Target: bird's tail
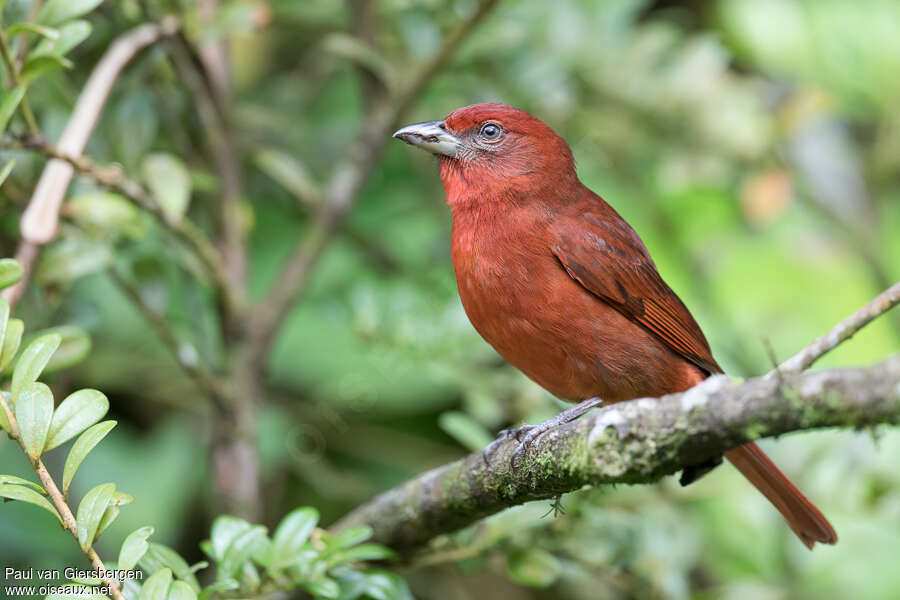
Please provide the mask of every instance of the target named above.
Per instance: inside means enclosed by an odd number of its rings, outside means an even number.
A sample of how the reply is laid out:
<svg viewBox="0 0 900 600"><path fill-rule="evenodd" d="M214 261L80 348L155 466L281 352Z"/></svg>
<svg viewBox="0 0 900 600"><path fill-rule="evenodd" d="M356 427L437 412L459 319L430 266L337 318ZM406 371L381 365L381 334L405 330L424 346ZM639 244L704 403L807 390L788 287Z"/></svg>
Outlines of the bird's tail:
<svg viewBox="0 0 900 600"><path fill-rule="evenodd" d="M783 516L793 531L808 548L812 549L815 542L833 544L837 543L837 534L823 514L805 497L756 444L752 442L724 453L727 459L772 503Z"/></svg>

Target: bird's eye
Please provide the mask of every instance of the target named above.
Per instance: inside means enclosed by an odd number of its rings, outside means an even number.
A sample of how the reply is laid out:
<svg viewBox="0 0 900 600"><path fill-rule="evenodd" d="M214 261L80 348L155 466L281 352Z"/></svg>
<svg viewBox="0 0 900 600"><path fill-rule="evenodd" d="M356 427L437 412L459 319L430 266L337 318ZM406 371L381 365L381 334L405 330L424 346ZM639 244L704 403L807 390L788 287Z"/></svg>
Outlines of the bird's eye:
<svg viewBox="0 0 900 600"><path fill-rule="evenodd" d="M481 126L479 135L483 141L490 142L496 142L501 138L504 132L502 128L498 123L488 122Z"/></svg>

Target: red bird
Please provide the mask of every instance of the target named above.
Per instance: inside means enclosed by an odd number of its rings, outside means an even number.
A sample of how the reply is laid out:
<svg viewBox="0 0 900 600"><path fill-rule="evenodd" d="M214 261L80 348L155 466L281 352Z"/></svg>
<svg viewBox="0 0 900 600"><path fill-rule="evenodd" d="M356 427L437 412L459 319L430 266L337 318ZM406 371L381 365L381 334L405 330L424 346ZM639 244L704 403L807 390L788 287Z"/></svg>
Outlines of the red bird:
<svg viewBox="0 0 900 600"><path fill-rule="evenodd" d="M504 358L558 398L582 402L546 423L528 427L525 441L598 405L685 391L720 370L703 333L679 297L665 284L640 237L606 202L579 181L569 145L538 118L499 102L461 107L442 120L415 124L399 129L393 136L437 155L447 203L453 212L452 258L461 300L472 325ZM727 452L726 457L778 509L801 541L811 549L815 542L834 544L838 537L828 521L753 442Z"/></svg>

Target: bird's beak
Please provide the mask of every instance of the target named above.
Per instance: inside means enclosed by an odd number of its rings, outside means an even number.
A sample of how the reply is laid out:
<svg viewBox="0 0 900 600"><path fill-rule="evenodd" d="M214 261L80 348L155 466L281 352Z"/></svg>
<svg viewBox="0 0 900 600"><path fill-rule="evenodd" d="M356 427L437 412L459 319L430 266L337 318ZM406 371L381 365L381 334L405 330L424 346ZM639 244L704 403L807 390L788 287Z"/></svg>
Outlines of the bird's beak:
<svg viewBox="0 0 900 600"><path fill-rule="evenodd" d="M395 132L392 137L399 139L411 145L416 146L436 155L455 157L461 141L446 130L444 121L429 121L406 126Z"/></svg>

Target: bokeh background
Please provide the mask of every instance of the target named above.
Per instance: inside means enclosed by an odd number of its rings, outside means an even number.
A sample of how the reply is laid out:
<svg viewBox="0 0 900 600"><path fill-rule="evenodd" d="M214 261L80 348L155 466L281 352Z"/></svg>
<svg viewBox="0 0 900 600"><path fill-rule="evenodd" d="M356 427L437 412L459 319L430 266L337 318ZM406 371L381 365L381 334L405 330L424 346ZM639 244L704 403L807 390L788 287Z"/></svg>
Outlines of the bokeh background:
<svg viewBox="0 0 900 600"><path fill-rule="evenodd" d="M640 232L665 278L693 311L727 372L744 377L764 373L900 277L900 4L892 0L709 0L503 1L490 13L405 115L408 122L439 118L461 105L500 100L538 115L570 142L582 180L609 201ZM265 521L270 525L296 505L314 505L329 523L380 491L479 447L503 426L549 417L561 406L499 358L468 324L457 296L449 256L450 219L432 157L396 142L387 145L342 229L330 241L308 289L280 330L267 367L266 396L258 408L258 438L264 477ZM566 598L890 599L900 597L900 431L879 430L795 434L761 444L830 518L840 535L840 544L807 552L763 498L726 465L685 489L672 479L656 485L585 490L565 496L566 515L551 519L546 501L513 509L489 520L455 561L402 571L417 598L438 600ZM228 43L233 122L243 177L242 210L249 237L251 297L262 295L309 224L303 186L322 181L361 128L375 89L359 76L359 65L385 82L399 82L436 51L450 26L474 8L472 0L376 0L375 35L363 46L352 35L359 3L322 0L225 1L215 22L203 24L192 1L105 2L89 16L93 33L68 55L75 67L48 74L29 91L42 131L56 139L91 68L114 37L145 19L142 9L185 16L194 39L221 38ZM78 364L53 377L56 388L95 387L107 393L119 425L82 467L73 495L107 480L136 497L98 544L112 554L123 535L144 524L194 563L215 511L208 455L209 404L109 276L109 268L127 269L147 303L169 322L184 351L211 358L220 351L209 293L156 224L136 212L93 218L90 181L76 179L58 240L44 250L33 283L16 309L31 329L75 324L90 334L91 349ZM119 79L86 153L140 179L150 155L176 157L191 176L191 215L203 225L216 213L217 176L202 157L192 98L158 46L137 58ZM0 565L81 564L76 545L32 505L0 505ZM44 161L33 153L5 151L18 165L0 191L0 255L14 254L20 217ZM820 366L871 364L898 350L900 315L895 310L824 359ZM0 472L26 475L28 466L12 442L0 444ZM28 11L29 1L9 0L3 18ZM49 468L60 470L64 455L49 454Z"/></svg>

